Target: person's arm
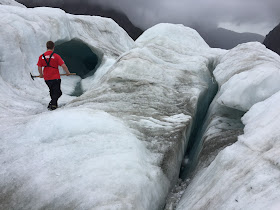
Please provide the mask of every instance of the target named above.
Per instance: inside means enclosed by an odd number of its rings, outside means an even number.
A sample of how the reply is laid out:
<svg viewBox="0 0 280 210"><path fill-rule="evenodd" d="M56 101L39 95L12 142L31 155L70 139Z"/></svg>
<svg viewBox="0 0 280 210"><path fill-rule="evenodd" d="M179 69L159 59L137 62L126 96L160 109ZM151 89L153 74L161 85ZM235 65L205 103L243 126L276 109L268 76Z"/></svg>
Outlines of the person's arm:
<svg viewBox="0 0 280 210"><path fill-rule="evenodd" d="M42 65L41 56L40 56L37 63L39 75L40 78L43 78L43 74Z"/></svg>
<svg viewBox="0 0 280 210"><path fill-rule="evenodd" d="M40 66L38 66L38 71L40 75L38 76L41 78L43 78L43 74L42 67Z"/></svg>
<svg viewBox="0 0 280 210"><path fill-rule="evenodd" d="M67 66L64 64L66 63L62 64L61 66L66 73L67 77L68 75L69 77L70 73Z"/></svg>

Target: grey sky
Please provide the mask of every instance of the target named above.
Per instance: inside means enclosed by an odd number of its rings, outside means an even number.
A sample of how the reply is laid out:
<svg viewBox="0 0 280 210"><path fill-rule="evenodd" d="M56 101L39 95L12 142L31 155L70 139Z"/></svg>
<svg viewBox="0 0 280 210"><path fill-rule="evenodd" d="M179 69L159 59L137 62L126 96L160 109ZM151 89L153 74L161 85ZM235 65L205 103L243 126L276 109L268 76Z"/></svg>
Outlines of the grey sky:
<svg viewBox="0 0 280 210"><path fill-rule="evenodd" d="M81 4L85 4L89 3L102 5L106 7L112 8L123 11L135 25L145 29L150 27L158 23L162 22L181 23L188 26L198 25L203 27L208 26L220 26L237 31L257 32L261 34L265 35L277 25L280 23L280 0L80 0ZM64 2L66 4L72 2L80 2L77 0L48 0L48 2ZM40 0L32 0L35 1L42 1Z"/></svg>
<svg viewBox="0 0 280 210"><path fill-rule="evenodd" d="M259 33L265 34L280 22L280 0L89 0L89 2L98 2L103 5L109 5L110 7L117 8L126 13L133 23L143 28L147 28L159 22L165 22L182 23L190 26L196 24L204 26L211 25L219 25L231 27L231 26L237 30L238 26L241 29L246 30L246 25L249 31L255 29L254 33L259 29Z"/></svg>

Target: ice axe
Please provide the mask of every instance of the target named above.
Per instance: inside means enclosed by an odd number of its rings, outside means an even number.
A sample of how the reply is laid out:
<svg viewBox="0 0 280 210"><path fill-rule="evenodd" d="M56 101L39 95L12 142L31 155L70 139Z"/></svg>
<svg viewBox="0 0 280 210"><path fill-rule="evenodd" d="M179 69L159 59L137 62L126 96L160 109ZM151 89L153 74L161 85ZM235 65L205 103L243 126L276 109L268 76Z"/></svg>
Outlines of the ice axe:
<svg viewBox="0 0 280 210"><path fill-rule="evenodd" d="M33 76L30 72L30 75L33 81L35 79L33 78L39 77L41 76ZM76 75L76 73L70 73L70 75ZM66 74L59 74L62 76L68 75Z"/></svg>

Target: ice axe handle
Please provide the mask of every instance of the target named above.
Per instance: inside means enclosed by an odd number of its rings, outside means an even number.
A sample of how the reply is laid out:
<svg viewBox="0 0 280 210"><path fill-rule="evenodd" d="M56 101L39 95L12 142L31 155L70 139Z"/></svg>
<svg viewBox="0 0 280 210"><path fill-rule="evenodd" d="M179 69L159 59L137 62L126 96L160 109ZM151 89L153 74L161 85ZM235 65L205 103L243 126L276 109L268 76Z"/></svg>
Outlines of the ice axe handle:
<svg viewBox="0 0 280 210"><path fill-rule="evenodd" d="M76 75L76 73L70 73L70 75ZM68 75L66 74L59 74L62 76Z"/></svg>
<svg viewBox="0 0 280 210"><path fill-rule="evenodd" d="M32 79L33 81L35 77L41 77L39 76L33 76L30 72L30 75ZM70 73L70 75L76 75L76 73ZM62 76L68 75L66 74L59 74Z"/></svg>

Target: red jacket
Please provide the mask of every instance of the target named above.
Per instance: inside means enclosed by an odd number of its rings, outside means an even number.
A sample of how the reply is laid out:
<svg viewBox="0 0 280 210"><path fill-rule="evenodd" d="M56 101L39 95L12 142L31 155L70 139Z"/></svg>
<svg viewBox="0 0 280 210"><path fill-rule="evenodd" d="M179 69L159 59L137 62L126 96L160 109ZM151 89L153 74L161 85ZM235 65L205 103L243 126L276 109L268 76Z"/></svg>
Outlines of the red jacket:
<svg viewBox="0 0 280 210"><path fill-rule="evenodd" d="M43 55L40 55L37 65L40 67L44 67L43 72L44 80L49 80L60 79L60 75L59 73L58 66L60 66L65 63L64 62L60 56L58 54L54 53L52 56L50 61L49 64L50 67L47 67L47 64L45 60L44 59ZM49 61L50 55L54 52L52 51L48 51L44 53L46 60Z"/></svg>

